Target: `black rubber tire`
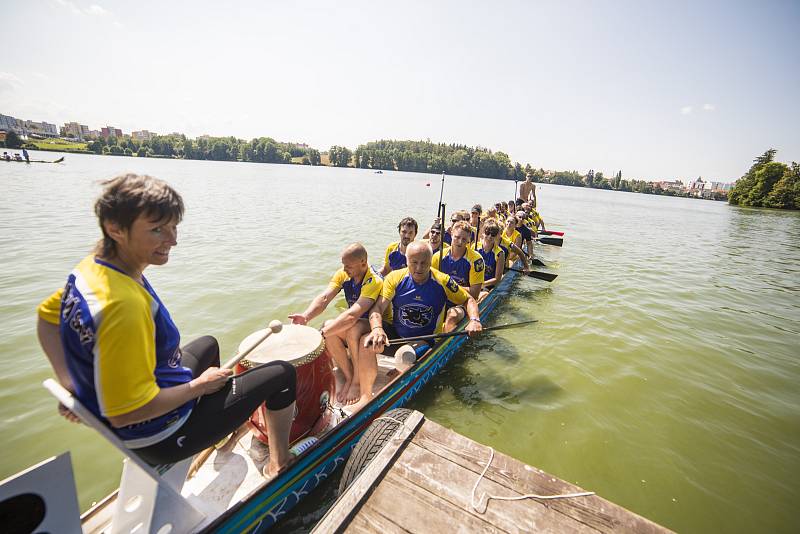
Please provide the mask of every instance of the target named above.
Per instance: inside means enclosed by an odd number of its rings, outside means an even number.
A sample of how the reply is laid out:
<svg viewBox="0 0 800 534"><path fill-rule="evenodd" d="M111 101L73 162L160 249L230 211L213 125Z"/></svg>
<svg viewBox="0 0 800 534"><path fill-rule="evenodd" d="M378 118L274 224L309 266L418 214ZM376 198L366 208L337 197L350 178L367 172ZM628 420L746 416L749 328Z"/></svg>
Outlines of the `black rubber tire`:
<svg viewBox="0 0 800 534"><path fill-rule="evenodd" d="M339 494L340 496L368 465L378 453L393 436L401 424L391 420L381 419L373 422L367 429L354 448L345 466L339 485ZM409 409L400 408L389 411L381 416L405 422L408 417L414 412Z"/></svg>

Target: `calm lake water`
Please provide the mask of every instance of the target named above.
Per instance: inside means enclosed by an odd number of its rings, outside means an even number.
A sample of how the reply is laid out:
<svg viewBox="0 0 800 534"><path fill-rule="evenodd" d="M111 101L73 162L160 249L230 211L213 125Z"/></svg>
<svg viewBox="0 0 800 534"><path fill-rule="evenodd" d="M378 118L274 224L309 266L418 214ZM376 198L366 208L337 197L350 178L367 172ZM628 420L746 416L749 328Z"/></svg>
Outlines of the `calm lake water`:
<svg viewBox="0 0 800 534"><path fill-rule="evenodd" d="M560 276L553 284L523 278L489 323L536 318L540 321L529 328L489 334L469 344L411 405L438 423L583 487L663 525L681 532L797 532L800 528L800 236L800 213L733 208L721 203L544 185L537 191L547 226L567 232L564 248L541 246L541 255ZM0 204L0 430L4 453L0 462L0 479L60 452L71 450L83 510L117 487L122 458L90 429L63 421L40 383L52 374L34 336L37 302L62 285L68 272L90 249L100 234L91 210L100 180L127 171L152 174L168 181L183 194L188 209L168 265L146 272L187 340L209 332L219 338L224 358L233 354L242 339L271 320L303 309L339 266L339 252L349 241L362 240L376 264L395 235L397 221L408 214L429 225L437 206L441 177L420 174L274 165L67 155L65 165L0 164L3 195ZM512 198L513 183L466 177L448 177L444 188L447 211ZM316 502L291 518L287 528L308 527L323 511ZM61 154L37 153L35 159L54 159ZM312 324L340 311L341 303Z"/></svg>

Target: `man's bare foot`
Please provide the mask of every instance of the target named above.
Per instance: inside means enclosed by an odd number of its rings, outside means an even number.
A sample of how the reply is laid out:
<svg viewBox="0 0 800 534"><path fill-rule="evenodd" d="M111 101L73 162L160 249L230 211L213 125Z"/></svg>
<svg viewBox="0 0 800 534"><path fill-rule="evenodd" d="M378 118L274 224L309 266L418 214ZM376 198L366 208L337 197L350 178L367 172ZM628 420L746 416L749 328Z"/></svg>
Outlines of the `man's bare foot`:
<svg viewBox="0 0 800 534"><path fill-rule="evenodd" d="M350 405L358 401L360 397L360 385L356 383L352 383L346 393L345 398L344 404Z"/></svg>
<svg viewBox="0 0 800 534"><path fill-rule="evenodd" d="M355 413L372 400L373 396L372 392L362 394L356 403L352 405L350 409L352 413Z"/></svg>
<svg viewBox="0 0 800 534"><path fill-rule="evenodd" d="M341 388L337 392L336 401L343 405L348 403L347 400L349 391L351 388L353 378L351 377L349 378L345 377L345 381Z"/></svg>

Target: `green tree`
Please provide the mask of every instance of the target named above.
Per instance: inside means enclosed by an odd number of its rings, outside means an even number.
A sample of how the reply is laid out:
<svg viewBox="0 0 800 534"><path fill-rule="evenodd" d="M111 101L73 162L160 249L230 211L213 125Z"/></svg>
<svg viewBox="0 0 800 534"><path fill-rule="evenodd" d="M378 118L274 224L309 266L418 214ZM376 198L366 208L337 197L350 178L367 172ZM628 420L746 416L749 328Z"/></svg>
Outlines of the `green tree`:
<svg viewBox="0 0 800 534"><path fill-rule="evenodd" d="M316 166L320 165L321 161L321 156L319 151L313 148L308 150L307 156L311 165Z"/></svg>
<svg viewBox="0 0 800 534"><path fill-rule="evenodd" d="M93 140L88 143L87 146L88 149L96 154L102 154L104 151L104 145L101 141L97 140Z"/></svg>
<svg viewBox="0 0 800 534"><path fill-rule="evenodd" d="M5 147L15 149L20 148L22 144L21 140L17 133L13 131L6 132Z"/></svg>
<svg viewBox="0 0 800 534"><path fill-rule="evenodd" d="M786 169L782 177L775 185L764 201L764 206L785 209L800 209L800 166L797 162L792 162L791 167Z"/></svg>

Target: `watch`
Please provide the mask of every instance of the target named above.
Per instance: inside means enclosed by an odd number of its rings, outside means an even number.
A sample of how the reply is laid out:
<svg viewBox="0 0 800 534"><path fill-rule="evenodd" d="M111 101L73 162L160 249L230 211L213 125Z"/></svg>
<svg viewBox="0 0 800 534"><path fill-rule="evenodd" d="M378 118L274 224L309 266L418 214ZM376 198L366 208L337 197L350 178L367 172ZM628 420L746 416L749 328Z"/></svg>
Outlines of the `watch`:
<svg viewBox="0 0 800 534"><path fill-rule="evenodd" d="M480 319L481 318L470 318L470 321L481 322Z"/></svg>

